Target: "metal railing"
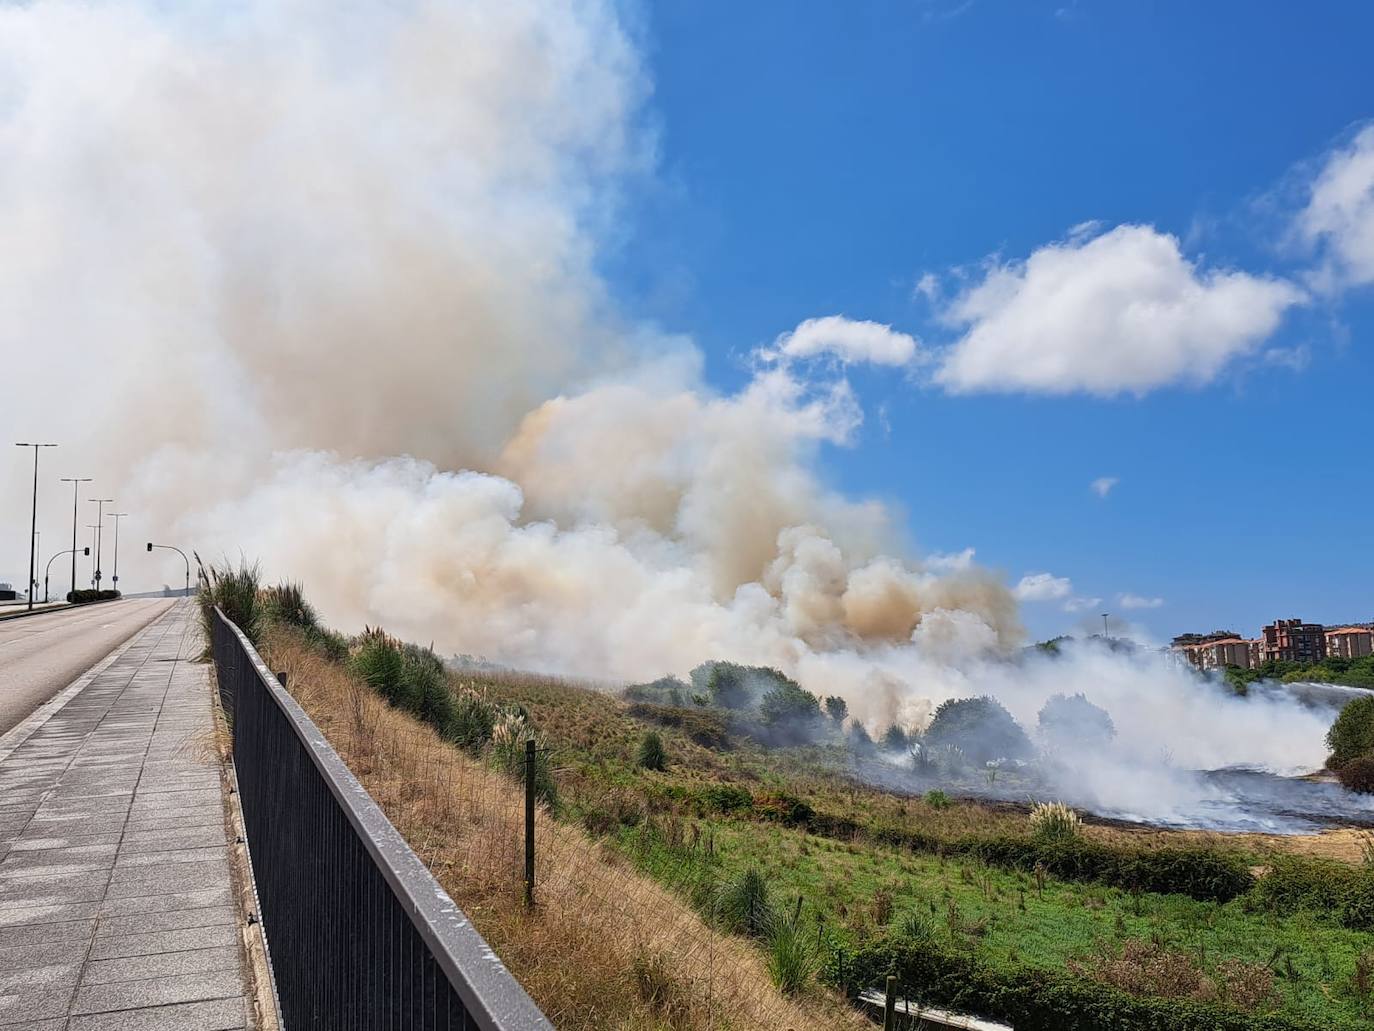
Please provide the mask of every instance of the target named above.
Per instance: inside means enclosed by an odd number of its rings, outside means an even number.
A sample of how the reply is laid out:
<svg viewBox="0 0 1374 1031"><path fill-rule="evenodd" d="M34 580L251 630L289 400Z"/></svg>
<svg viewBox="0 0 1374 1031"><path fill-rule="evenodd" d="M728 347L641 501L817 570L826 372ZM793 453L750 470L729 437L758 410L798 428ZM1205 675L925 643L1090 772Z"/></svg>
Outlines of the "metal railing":
<svg viewBox="0 0 1374 1031"><path fill-rule="evenodd" d="M437 883L295 700L283 689L238 627L216 608L212 643L221 702L231 721L236 778L271 967L285 1029L420 1031L535 1031L553 1028L460 910Z"/></svg>

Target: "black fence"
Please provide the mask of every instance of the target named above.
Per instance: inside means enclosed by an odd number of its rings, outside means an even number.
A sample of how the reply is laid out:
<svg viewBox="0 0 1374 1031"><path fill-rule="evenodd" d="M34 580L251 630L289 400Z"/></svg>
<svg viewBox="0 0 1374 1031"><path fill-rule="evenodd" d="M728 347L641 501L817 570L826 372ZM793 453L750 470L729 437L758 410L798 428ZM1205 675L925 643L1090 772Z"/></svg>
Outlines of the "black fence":
<svg viewBox="0 0 1374 1031"><path fill-rule="evenodd" d="M532 1031L553 1028L462 913L441 888L299 706L278 683L240 630L217 609L212 640L221 700L232 725L234 763L264 931L285 1031L302 1029L416 1031Z"/></svg>

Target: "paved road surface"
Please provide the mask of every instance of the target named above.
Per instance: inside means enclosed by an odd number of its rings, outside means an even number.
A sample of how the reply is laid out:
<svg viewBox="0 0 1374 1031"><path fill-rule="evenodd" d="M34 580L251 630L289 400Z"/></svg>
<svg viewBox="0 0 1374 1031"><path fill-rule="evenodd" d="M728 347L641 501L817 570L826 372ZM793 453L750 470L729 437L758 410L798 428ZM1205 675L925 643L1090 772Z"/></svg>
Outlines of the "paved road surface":
<svg viewBox="0 0 1374 1031"><path fill-rule="evenodd" d="M64 687L170 607L173 601L160 599L107 602L9 620L0 620L0 735L4 734Z"/></svg>

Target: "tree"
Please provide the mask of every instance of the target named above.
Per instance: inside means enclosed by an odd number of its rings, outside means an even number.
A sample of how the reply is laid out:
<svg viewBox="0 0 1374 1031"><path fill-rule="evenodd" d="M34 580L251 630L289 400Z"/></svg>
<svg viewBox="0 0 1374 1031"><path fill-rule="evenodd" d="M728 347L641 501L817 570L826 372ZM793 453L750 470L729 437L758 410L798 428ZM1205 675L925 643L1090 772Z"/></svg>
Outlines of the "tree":
<svg viewBox="0 0 1374 1031"><path fill-rule="evenodd" d="M905 730L895 722L887 728L882 738L882 745L884 749L891 751L906 751L909 745L909 737Z"/></svg>
<svg viewBox="0 0 1374 1031"><path fill-rule="evenodd" d="M1033 747L1025 732L1002 705L989 696L947 700L938 707L924 736L924 741L933 747L951 746L958 749L971 761L980 765L993 760L1005 758L1025 758L1033 754Z"/></svg>
<svg viewBox="0 0 1374 1031"><path fill-rule="evenodd" d="M826 697L824 704L825 711L828 717L837 724L843 724L848 715L847 703L839 696L832 695Z"/></svg>
<svg viewBox="0 0 1374 1031"><path fill-rule="evenodd" d="M759 711L760 722L767 731L767 735L775 744L800 744L813 740L820 728L821 720L821 706L818 698L789 679L781 676L762 698Z"/></svg>
<svg viewBox="0 0 1374 1031"><path fill-rule="evenodd" d="M1063 747L1082 746L1099 747L1106 744L1115 736L1114 723L1106 710L1088 701L1082 693L1071 695L1057 694L1048 699L1040 711L1038 718L1041 734L1052 744Z"/></svg>
<svg viewBox="0 0 1374 1031"><path fill-rule="evenodd" d="M739 664L721 661L710 661L701 664L691 671L690 678L693 688L710 699L711 704L730 709L748 708L751 701L749 687L749 669Z"/></svg>
<svg viewBox="0 0 1374 1031"><path fill-rule="evenodd" d="M645 734L640 747L638 758L638 765L642 768L657 771L665 770L666 763L666 753L662 739L658 733L651 731Z"/></svg>
<svg viewBox="0 0 1374 1031"><path fill-rule="evenodd" d="M1337 717L1327 734L1326 741L1331 750L1328 766L1335 771L1356 758L1374 753L1374 694L1356 699L1346 704Z"/></svg>

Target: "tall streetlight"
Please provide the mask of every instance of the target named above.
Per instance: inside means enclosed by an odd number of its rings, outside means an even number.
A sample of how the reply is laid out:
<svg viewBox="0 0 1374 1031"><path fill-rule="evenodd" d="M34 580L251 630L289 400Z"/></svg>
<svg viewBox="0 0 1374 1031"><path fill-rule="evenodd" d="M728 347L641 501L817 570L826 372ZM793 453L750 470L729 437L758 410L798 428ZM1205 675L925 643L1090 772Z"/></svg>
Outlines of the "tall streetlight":
<svg viewBox="0 0 1374 1031"><path fill-rule="evenodd" d="M184 552L180 549L174 546L155 544L149 541L146 546L148 552L152 552L156 548L176 551L182 557L185 564L185 585L184 594L189 597L189 562Z"/></svg>
<svg viewBox="0 0 1374 1031"><path fill-rule="evenodd" d="M111 516L115 521L114 565L112 579L112 588L118 592L118 550L119 528L119 519L128 515L125 513L116 513L112 512Z"/></svg>
<svg viewBox="0 0 1374 1031"><path fill-rule="evenodd" d="M99 591L102 576L101 547L103 543L103 503L113 503L113 499L106 498L104 499L88 499L88 503L97 503L98 511L95 570L94 575L94 589Z"/></svg>
<svg viewBox="0 0 1374 1031"><path fill-rule="evenodd" d="M34 466L31 523L29 585L27 593L27 609L32 611L36 564L36 506L38 479L39 452L41 448L59 446L54 443L33 443L17 442L16 446L33 448L34 454Z"/></svg>
<svg viewBox="0 0 1374 1031"><path fill-rule="evenodd" d="M76 571L77 537L78 505L79 483L84 482L91 482L91 478L61 478L61 482L72 482L74 490L73 505L73 518L71 574L71 589L73 593L77 590Z"/></svg>
<svg viewBox="0 0 1374 1031"><path fill-rule="evenodd" d="M49 560L45 569L44 589L44 599L45 605L49 600L49 578L52 562L56 559L69 553L66 551L62 551L54 554ZM75 556L79 550L74 548L71 550L73 565L75 562ZM84 553L89 554L90 549L86 548Z"/></svg>
<svg viewBox="0 0 1374 1031"><path fill-rule="evenodd" d="M34 549L38 557L41 557L41 531L34 531ZM30 596L35 591L37 583L36 580L36 570L30 586Z"/></svg>

